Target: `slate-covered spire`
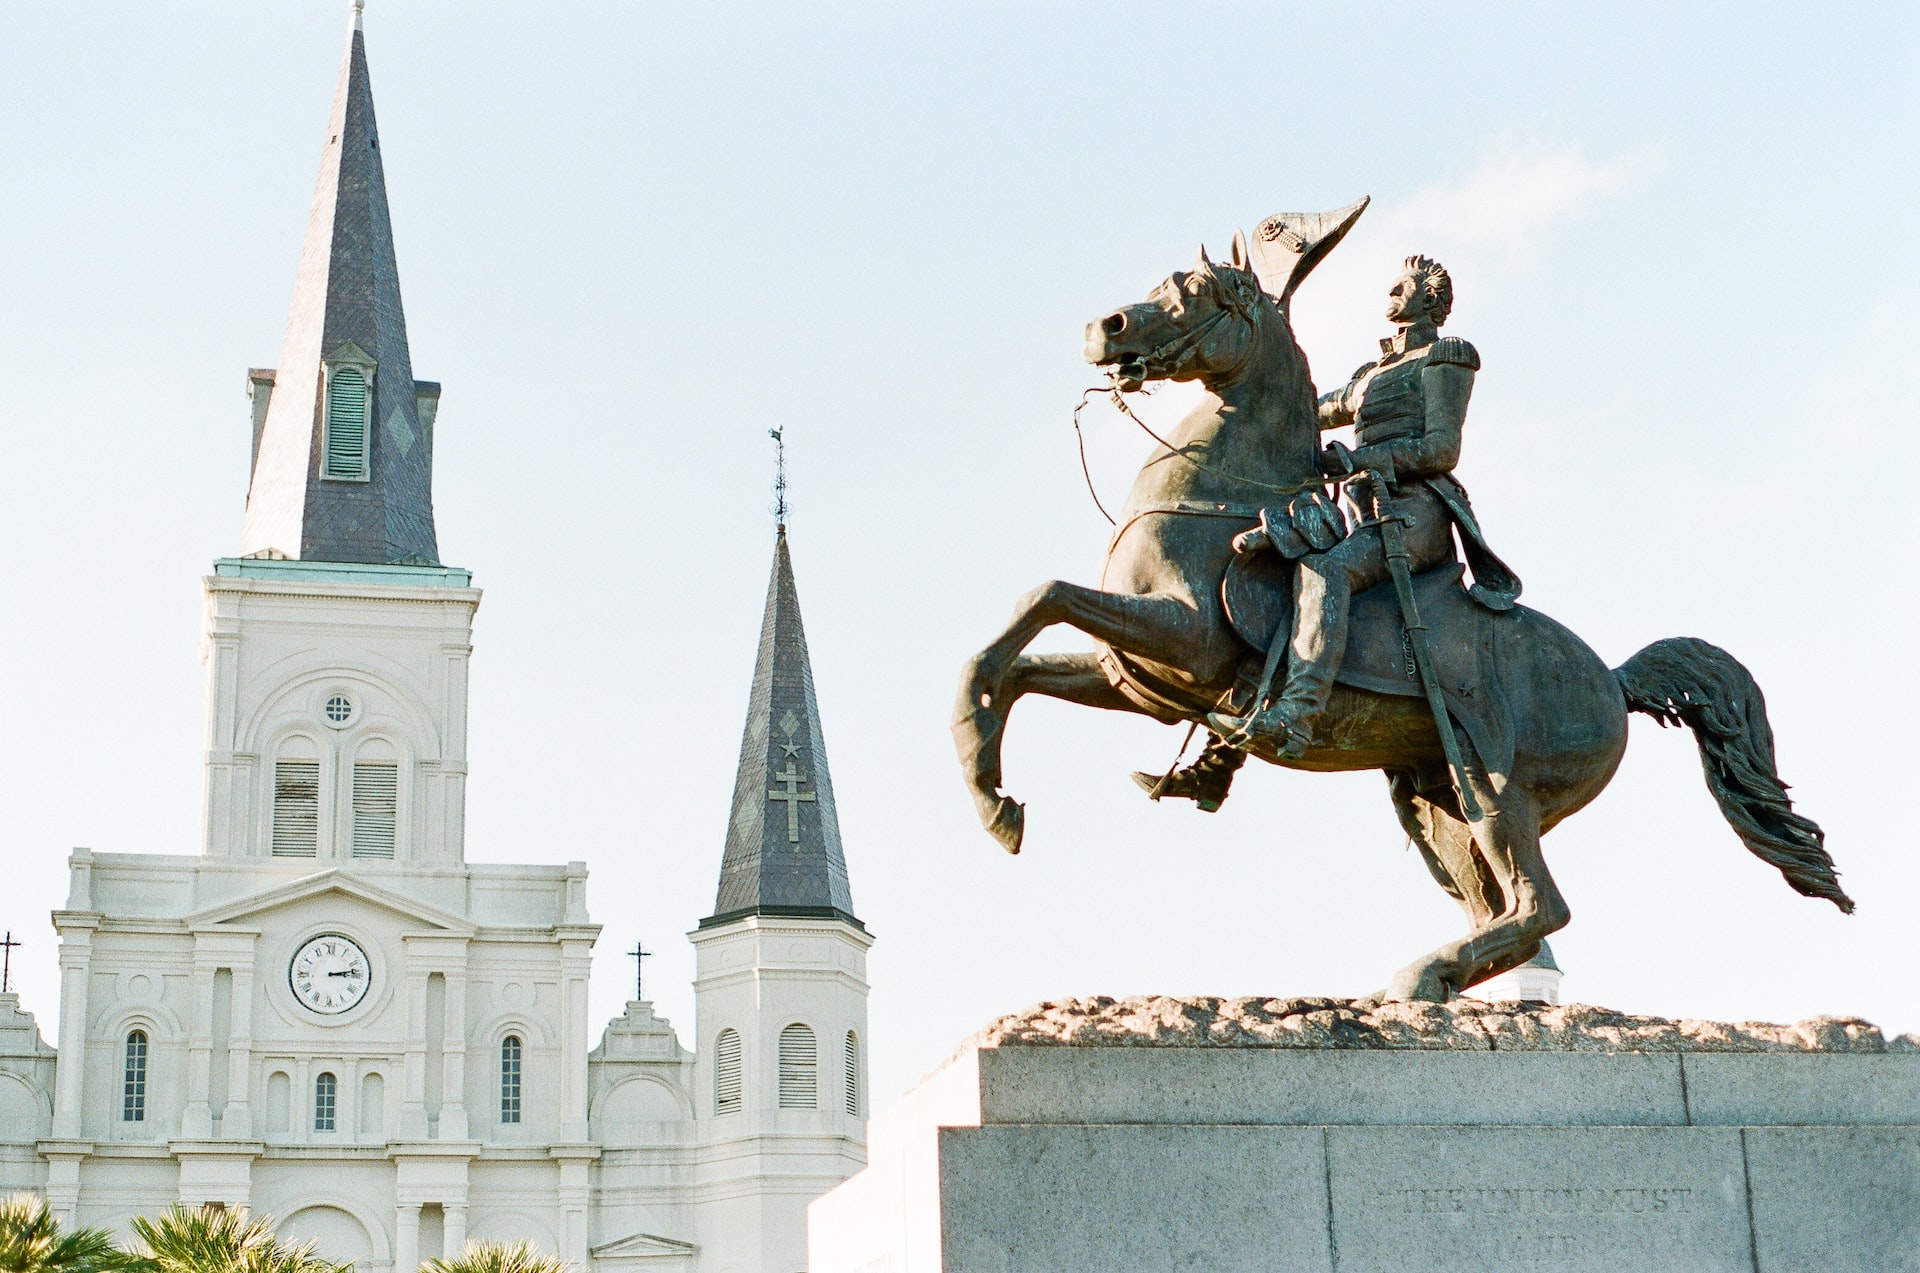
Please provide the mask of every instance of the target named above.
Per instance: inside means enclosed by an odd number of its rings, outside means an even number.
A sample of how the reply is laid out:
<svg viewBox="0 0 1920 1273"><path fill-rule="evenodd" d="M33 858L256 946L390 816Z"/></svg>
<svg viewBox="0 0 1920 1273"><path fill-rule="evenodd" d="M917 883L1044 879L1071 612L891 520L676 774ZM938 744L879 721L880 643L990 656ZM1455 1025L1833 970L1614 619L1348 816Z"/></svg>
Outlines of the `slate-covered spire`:
<svg viewBox="0 0 1920 1273"><path fill-rule="evenodd" d="M431 427L440 387L413 380L363 34L357 5L331 115L278 369L250 376L255 402L254 461L240 552L335 562L432 564L438 561L431 497ZM340 381L330 396L329 378Z"/></svg>
<svg viewBox="0 0 1920 1273"><path fill-rule="evenodd" d="M810 664L784 524L778 533L714 913L700 924L703 929L752 915L832 918L863 927L854 914Z"/></svg>

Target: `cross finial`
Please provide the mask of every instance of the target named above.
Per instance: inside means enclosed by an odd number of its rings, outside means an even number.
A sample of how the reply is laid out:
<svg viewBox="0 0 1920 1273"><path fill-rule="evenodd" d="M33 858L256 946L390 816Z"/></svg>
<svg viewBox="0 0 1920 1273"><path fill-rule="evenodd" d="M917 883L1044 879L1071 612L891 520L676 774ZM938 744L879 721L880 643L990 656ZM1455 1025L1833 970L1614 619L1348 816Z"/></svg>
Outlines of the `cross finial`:
<svg viewBox="0 0 1920 1273"><path fill-rule="evenodd" d="M777 530L784 533L787 516L787 503L786 498L787 482L784 443L784 425L769 430L769 435L776 443L776 459L774 485L775 503L774 507L777 523Z"/></svg>
<svg viewBox="0 0 1920 1273"><path fill-rule="evenodd" d="M654 952L646 951L642 942L637 940L635 948L627 953L628 957L636 958L636 988L635 997L636 1001L644 1000L643 985L644 959L652 956Z"/></svg>
<svg viewBox="0 0 1920 1273"><path fill-rule="evenodd" d="M9 929L0 941L0 993L7 993L10 989L10 958L12 949L19 948L21 944L13 939Z"/></svg>

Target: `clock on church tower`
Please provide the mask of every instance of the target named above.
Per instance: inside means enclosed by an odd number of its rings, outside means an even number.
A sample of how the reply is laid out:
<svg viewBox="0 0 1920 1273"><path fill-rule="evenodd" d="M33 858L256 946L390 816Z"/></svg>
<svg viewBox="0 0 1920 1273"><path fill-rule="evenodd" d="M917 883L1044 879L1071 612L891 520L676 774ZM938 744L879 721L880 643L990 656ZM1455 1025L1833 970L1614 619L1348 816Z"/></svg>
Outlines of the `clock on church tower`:
<svg viewBox="0 0 1920 1273"><path fill-rule="evenodd" d="M299 947L289 966L289 983L296 1000L311 1011L324 1015L337 1015L356 1007L365 997L370 985L371 971L368 956L358 944L345 935L328 933L314 937Z"/></svg>

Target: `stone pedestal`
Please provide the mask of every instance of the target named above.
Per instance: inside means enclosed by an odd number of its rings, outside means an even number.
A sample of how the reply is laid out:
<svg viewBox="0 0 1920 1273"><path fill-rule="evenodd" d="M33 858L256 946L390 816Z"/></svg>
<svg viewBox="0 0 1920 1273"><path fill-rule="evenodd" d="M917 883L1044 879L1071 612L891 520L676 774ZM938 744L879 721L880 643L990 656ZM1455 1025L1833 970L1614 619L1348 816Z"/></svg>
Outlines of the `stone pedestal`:
<svg viewBox="0 0 1920 1273"><path fill-rule="evenodd" d="M1299 1029L1249 1029L1218 1001L1159 1001L1154 1012L1099 1000L1056 1029L999 1026L975 1040L870 1128L870 1167L812 1206L810 1273L1130 1273L1134 1271L1509 1271L1920 1270L1920 1047L1851 1022L1748 1028L1657 1022L1582 1009L1307 1008Z"/></svg>

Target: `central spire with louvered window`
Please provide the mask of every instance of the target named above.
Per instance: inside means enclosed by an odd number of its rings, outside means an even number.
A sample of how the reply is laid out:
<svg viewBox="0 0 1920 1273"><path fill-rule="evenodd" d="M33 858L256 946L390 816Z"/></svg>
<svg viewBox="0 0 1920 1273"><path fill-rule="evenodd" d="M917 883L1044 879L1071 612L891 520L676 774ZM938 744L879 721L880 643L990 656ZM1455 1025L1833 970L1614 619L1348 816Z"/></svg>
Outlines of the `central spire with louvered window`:
<svg viewBox="0 0 1920 1273"><path fill-rule="evenodd" d="M332 110L278 367L248 376L255 403L254 462L240 552L244 556L271 556L340 563L437 565L438 553L431 497L432 433L440 386L413 377L363 32L352 31Z"/></svg>

